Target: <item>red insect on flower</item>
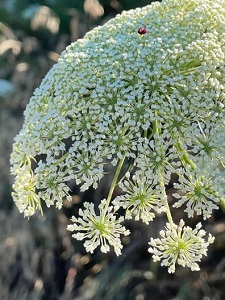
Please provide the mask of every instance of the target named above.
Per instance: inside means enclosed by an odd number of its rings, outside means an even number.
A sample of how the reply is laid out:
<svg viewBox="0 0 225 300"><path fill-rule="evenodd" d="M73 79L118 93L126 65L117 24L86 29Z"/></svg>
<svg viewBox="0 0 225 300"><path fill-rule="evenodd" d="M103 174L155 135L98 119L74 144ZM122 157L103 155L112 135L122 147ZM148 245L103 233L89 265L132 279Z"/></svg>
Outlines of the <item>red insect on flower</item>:
<svg viewBox="0 0 225 300"><path fill-rule="evenodd" d="M141 28L138 29L138 33L141 35L148 33L147 32L146 28L139 27Z"/></svg>

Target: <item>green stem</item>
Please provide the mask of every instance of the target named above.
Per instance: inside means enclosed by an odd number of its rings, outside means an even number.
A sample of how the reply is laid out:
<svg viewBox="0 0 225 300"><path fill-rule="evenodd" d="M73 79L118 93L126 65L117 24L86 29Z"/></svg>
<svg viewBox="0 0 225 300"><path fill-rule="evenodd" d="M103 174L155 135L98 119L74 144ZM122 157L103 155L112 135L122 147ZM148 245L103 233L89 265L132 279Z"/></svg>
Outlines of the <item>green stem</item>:
<svg viewBox="0 0 225 300"><path fill-rule="evenodd" d="M164 196L165 200L164 201L164 206L165 204L167 218L171 226L173 226L174 223L172 217L169 205L167 200L167 196L165 192L165 189L164 191L165 195Z"/></svg>
<svg viewBox="0 0 225 300"><path fill-rule="evenodd" d="M158 126L158 120L155 120L153 123L153 136L156 132L157 135L159 133ZM155 112L155 116L158 116L158 114L159 113Z"/></svg>
<svg viewBox="0 0 225 300"><path fill-rule="evenodd" d="M119 162L118 166L117 167L116 172L115 172L113 180L109 191L108 196L106 200L106 205L105 203L104 211L102 217L104 217L105 216L111 200L113 193L114 190L117 184L117 181L122 167L126 157L126 155L124 155Z"/></svg>
<svg viewBox="0 0 225 300"><path fill-rule="evenodd" d="M164 179L160 171L159 179L160 177L160 182L159 184L160 186L163 190L163 201L166 211L167 218L171 226L173 226L174 223L172 217L170 209L167 198L166 192L165 190Z"/></svg>
<svg viewBox="0 0 225 300"><path fill-rule="evenodd" d="M159 134L158 121L159 120L155 120L153 123L152 127L152 131L149 137L149 140L151 140L151 139L154 135L155 134ZM158 116L158 112L156 110L155 112L155 116L157 117Z"/></svg>
<svg viewBox="0 0 225 300"><path fill-rule="evenodd" d="M167 218L171 226L173 226L174 223L172 217L170 209L168 202L166 193L165 188L164 179L162 174L159 170L159 178L160 180L159 184L163 191L163 200L166 211ZM153 123L153 135L155 134L159 135L160 134L160 130L157 118L159 112L155 111L155 115L156 119Z"/></svg>
<svg viewBox="0 0 225 300"><path fill-rule="evenodd" d="M178 150L182 152L184 152L184 154L182 154L180 158L182 163L183 163L184 167L186 165L190 165L193 171L194 170L196 169L196 165L195 164L189 157L187 151L184 151L182 147L182 145L180 141L178 141L177 145L176 145Z"/></svg>

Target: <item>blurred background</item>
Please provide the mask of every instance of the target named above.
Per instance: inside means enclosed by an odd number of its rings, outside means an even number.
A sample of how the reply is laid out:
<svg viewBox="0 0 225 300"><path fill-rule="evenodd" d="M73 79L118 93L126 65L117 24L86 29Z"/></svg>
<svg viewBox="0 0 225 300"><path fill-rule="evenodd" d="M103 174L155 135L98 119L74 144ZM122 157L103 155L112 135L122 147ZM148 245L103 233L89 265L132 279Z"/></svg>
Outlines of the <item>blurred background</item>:
<svg viewBox="0 0 225 300"><path fill-rule="evenodd" d="M82 193L74 186L73 203L66 203L64 208L60 211L52 207L44 212L44 216L37 214L29 220L23 218L13 203L11 196L13 178L11 178L9 160L13 139L23 124L23 112L34 90L68 44L83 37L85 33L98 25L103 24L122 11L150 4L150 0L24 0L0 0L0 300L86 300L91 299L124 300L128 299L145 300L188 300L225 300L225 214L219 211L203 225L216 237L216 242L210 248L208 257L202 260L200 272L193 272L179 267L174 275L169 275L166 269L153 262L147 250L150 236L155 236L165 223L164 216L160 217L149 226L136 222L129 221L126 225L133 233L123 240L124 247L123 254L117 258L114 253L103 254L97 250L93 255L86 253L81 242L71 239L71 235L66 229L70 217L77 212L83 201L97 201L106 195L111 179L111 173L107 176L98 189ZM184 217L182 211L176 210L176 221ZM190 225L196 224L199 220L188 221ZM168 186L168 195L172 191Z"/></svg>

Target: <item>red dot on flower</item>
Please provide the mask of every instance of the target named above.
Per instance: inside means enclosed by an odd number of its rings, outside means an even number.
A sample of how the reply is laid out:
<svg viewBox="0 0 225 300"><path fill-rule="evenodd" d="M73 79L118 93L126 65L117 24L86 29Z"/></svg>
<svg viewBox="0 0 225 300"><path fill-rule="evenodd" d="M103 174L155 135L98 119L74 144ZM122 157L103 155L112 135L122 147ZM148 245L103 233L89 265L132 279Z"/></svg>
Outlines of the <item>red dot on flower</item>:
<svg viewBox="0 0 225 300"><path fill-rule="evenodd" d="M147 32L146 28L139 28L138 31L138 33L142 35L147 33Z"/></svg>

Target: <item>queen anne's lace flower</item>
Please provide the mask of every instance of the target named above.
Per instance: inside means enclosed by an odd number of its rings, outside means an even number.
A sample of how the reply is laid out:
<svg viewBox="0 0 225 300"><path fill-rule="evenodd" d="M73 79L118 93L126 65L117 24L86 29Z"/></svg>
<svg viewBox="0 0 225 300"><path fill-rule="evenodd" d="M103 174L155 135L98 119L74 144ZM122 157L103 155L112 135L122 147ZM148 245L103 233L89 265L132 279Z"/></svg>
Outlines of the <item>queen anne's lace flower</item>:
<svg viewBox="0 0 225 300"><path fill-rule="evenodd" d="M224 199L224 182L222 178L225 168L225 63L224 29L225 19L225 0L164 0L139 9L124 12L107 23L92 30L81 39L68 46L59 59L43 80L40 87L36 89L26 109L23 127L15 139L11 157L12 173L15 177L13 198L20 211L29 216L40 210L43 202L61 208L65 198L70 199L69 183L74 182L83 192L90 187L97 188L106 171L105 163L111 163L115 168L115 176L105 204L103 216L95 216L93 206L84 205L90 213L90 217L81 213L82 217L73 219L80 233L74 236L78 238L87 238L85 245L90 252L100 244L102 251L108 251L108 245L116 241L116 254L120 253L120 233L126 232L112 213L113 209L111 203L114 187L128 170L135 175L135 181L126 179L120 184L124 194L115 200L116 209L120 207L125 208L129 216L147 223L152 220L156 213L165 210L170 224L173 222L166 196L166 187L172 183L171 176L176 174L180 181L173 185L177 199L175 206L186 204L189 217L196 213L208 218ZM198 173L198 161L206 165L215 166L212 175ZM86 235L82 230L82 225L86 230ZM200 243L204 248L208 243ZM101 227L95 228L96 223Z"/></svg>
<svg viewBox="0 0 225 300"><path fill-rule="evenodd" d="M149 243L150 245L149 252L153 254L153 261L161 261L161 265L168 267L168 273L175 273L175 265L176 263L184 267L187 266L193 271L197 271L200 269L198 264L201 260L203 255L207 256L207 251L208 245L214 241L214 239L210 233L207 239L205 239L206 231L201 228L201 223L198 223L195 229L192 230L189 226L183 226L185 225L182 219L177 226L174 223L172 227L168 222L165 229L160 231L160 238L153 239L152 237Z"/></svg>
<svg viewBox="0 0 225 300"><path fill-rule="evenodd" d="M35 209L40 209L41 211L40 203L40 199L38 195L36 194L35 189L35 183L33 174L30 170L30 169L26 164L19 169L15 179L15 184L14 182L13 188L19 192L15 193L11 193L14 198L17 204L17 206L20 212L23 212L26 217L29 217L33 215L35 211Z"/></svg>
<svg viewBox="0 0 225 300"><path fill-rule="evenodd" d="M147 224L154 219L156 213L160 213L165 210L164 204L162 200L163 196L159 188L160 187L155 186L153 182L149 179L147 179L143 174L141 177L133 175L131 181L129 178L129 174L127 174L126 179L119 184L120 188L126 193L123 195L118 196L114 199L113 204L117 207L123 207L126 211L126 219L132 219L132 215L136 221L141 220Z"/></svg>
<svg viewBox="0 0 225 300"><path fill-rule="evenodd" d="M149 143L149 139L144 139L141 148L139 145L139 153L135 161L136 167L142 171L138 172L140 175L140 181L143 173L151 182L152 178L155 184L159 184L161 180L160 176L163 176L164 183L168 183L172 174L175 173L175 168L181 164L174 161L178 159L178 154L176 153L176 149L172 148L170 143L166 141L161 137L159 138L156 134L153 141L152 139Z"/></svg>
<svg viewBox="0 0 225 300"><path fill-rule="evenodd" d="M161 3L153 3L149 6L123 13L103 26L94 29L81 40L74 43L63 52L58 62L45 77L40 87L35 92L25 112L25 120L22 130L16 138L11 158L13 174L17 174L19 160L32 156L37 157L43 156L42 161L49 167L43 179L49 182L54 178L55 185L50 188L56 190L49 194L48 204L53 204L56 195L63 184L65 192L59 195L57 202L62 204L66 189L67 182L73 180L85 190L92 186L96 189L104 173L104 158L112 159L114 166L124 154L134 159L134 163L148 177L154 175L154 179L159 183L158 172L164 175L164 183L168 183L174 170L174 161L185 163L184 152L190 149L200 155L224 159L224 150L218 146L223 143L225 86L223 79L225 75L224 58L225 60L223 22L225 10L223 1L199 0L166 0ZM212 124L217 130L203 128L206 137L202 137L198 124ZM34 175L38 173L40 161L37 160L37 164L32 166ZM43 177L37 176L34 181L37 186L42 185ZM31 205L24 194L24 206ZM15 184L15 194L19 192L19 184ZM218 138L214 147L211 143ZM60 163L60 168L54 167ZM60 176L63 169L64 176ZM16 180L20 180L18 175Z"/></svg>
<svg viewBox="0 0 225 300"><path fill-rule="evenodd" d="M195 171L191 170L188 171L180 170L179 175L179 183L174 183L174 187L179 191L180 190L182 191L182 195L178 193L174 193L173 196L178 199L173 206L175 207L179 207L186 203L186 208L184 211L188 213L188 217L193 217L195 212L198 215L203 215L203 218L206 219L210 217L213 209L218 209L218 205L219 199L224 199L225 195L224 189L222 187L225 181L225 178L221 177L218 169L213 170L208 167L202 168L195 169Z"/></svg>
<svg viewBox="0 0 225 300"><path fill-rule="evenodd" d="M194 134L190 134L188 145L189 147L189 152L200 160L205 160L206 165L212 162L215 164L220 163L225 164L225 124L223 120L221 123L208 122L204 124L205 123L199 121Z"/></svg>
<svg viewBox="0 0 225 300"><path fill-rule="evenodd" d="M97 216L94 209L94 204L86 202L84 204L85 210L79 209L79 217L77 218L73 216L71 220L75 224L69 225L66 229L77 232L72 236L78 240L85 240L84 245L87 251L92 253L96 247L100 246L101 251L105 253L109 251L111 245L114 249L116 254L120 256L122 247L121 240L121 235L128 235L130 232L123 227L120 223L125 219L122 217L116 218L115 213L116 210L112 207L109 207L107 212L108 213L104 214L104 206L106 201L104 198L99 206L99 213Z"/></svg>

